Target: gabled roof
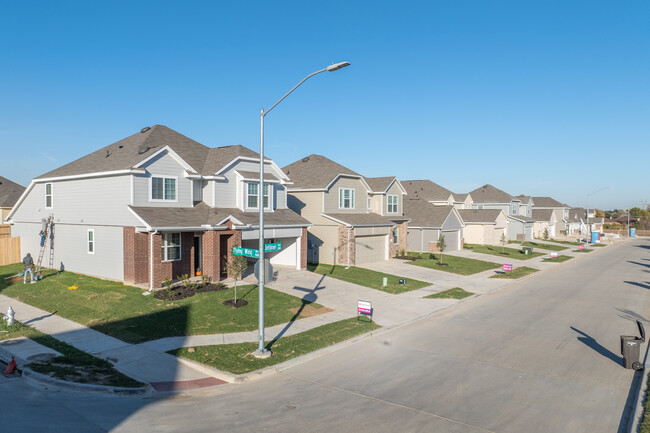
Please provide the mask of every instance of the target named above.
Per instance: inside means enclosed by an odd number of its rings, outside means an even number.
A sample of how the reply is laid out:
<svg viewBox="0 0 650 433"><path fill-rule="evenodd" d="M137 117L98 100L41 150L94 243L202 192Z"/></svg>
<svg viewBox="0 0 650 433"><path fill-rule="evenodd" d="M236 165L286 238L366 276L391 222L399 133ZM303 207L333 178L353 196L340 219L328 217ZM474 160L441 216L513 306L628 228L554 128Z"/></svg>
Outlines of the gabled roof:
<svg viewBox="0 0 650 433"><path fill-rule="evenodd" d="M411 199L421 198L428 201L447 201L453 194L451 191L429 180L408 180L401 182Z"/></svg>
<svg viewBox="0 0 650 433"><path fill-rule="evenodd" d="M26 188L5 178L0 176L0 207L13 207L16 203L25 190ZM2 222L0 220L0 225Z"/></svg>
<svg viewBox="0 0 650 433"><path fill-rule="evenodd" d="M537 221L550 221L554 211L554 209L537 209L533 208L532 211L532 218L533 218Z"/></svg>
<svg viewBox="0 0 650 433"><path fill-rule="evenodd" d="M581 222L586 220L586 209L584 208L572 208L569 210L569 214L568 221L571 222Z"/></svg>
<svg viewBox="0 0 650 433"><path fill-rule="evenodd" d="M444 223L448 218L450 213L454 211L454 206L437 206L424 199L404 199L404 215L411 219L409 223L409 227L441 228Z"/></svg>
<svg viewBox="0 0 650 433"><path fill-rule="evenodd" d="M538 208L542 207L545 208L564 208L569 207L550 197L533 197L533 202L534 202L533 206Z"/></svg>
<svg viewBox="0 0 650 433"><path fill-rule="evenodd" d="M256 152L242 145L233 145L229 146L225 146L209 149L200 173L205 176L212 175L216 173L228 164L238 158L251 158L259 161L259 153ZM265 157L265 161L269 161L269 158Z"/></svg>
<svg viewBox="0 0 650 433"><path fill-rule="evenodd" d="M366 177L365 179L367 184L369 185L373 192L385 192L396 179L396 177L380 177L370 178Z"/></svg>
<svg viewBox="0 0 650 433"><path fill-rule="evenodd" d="M47 178L123 170L132 168L140 162L166 146L170 148L198 173L202 171L209 149L205 146L163 125L156 125L150 128L144 128L139 132L80 158L72 162L40 176L34 179Z"/></svg>
<svg viewBox="0 0 650 433"><path fill-rule="evenodd" d="M509 203L513 200L513 196L491 185L487 184L474 190L469 192L472 197L474 203Z"/></svg>
<svg viewBox="0 0 650 433"><path fill-rule="evenodd" d="M361 175L321 155L313 154L286 166L282 170L291 180L294 185L291 189L324 189L340 175L348 175L356 177L363 178Z"/></svg>
<svg viewBox="0 0 650 433"><path fill-rule="evenodd" d="M360 226L392 226L395 224L387 218L374 213L365 213L361 214L349 213L326 213L328 214L323 214L323 216L334 221L351 227Z"/></svg>
<svg viewBox="0 0 650 433"><path fill-rule="evenodd" d="M457 202L465 202L470 195L469 193L460 194L458 193L453 193L454 201Z"/></svg>
<svg viewBox="0 0 650 433"><path fill-rule="evenodd" d="M520 199L522 203L526 203L530 201L532 197L531 196L527 196L522 194L515 197L515 198Z"/></svg>
<svg viewBox="0 0 650 433"><path fill-rule="evenodd" d="M503 211L499 209L459 209L458 211L461 217L466 224L476 224L481 223L494 224L499 216Z"/></svg>
<svg viewBox="0 0 650 433"><path fill-rule="evenodd" d="M509 220L510 219L512 219L525 223L532 223L536 221L534 218L525 216L523 215L508 215Z"/></svg>

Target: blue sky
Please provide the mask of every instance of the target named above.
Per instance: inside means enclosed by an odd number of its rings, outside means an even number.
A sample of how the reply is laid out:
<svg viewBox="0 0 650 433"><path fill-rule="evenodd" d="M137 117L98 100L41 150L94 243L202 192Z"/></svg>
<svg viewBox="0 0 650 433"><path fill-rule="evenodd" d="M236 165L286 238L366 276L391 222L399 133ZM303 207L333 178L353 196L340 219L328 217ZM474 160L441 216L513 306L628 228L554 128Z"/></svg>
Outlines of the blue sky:
<svg viewBox="0 0 650 433"><path fill-rule="evenodd" d="M210 147L240 144L259 150L259 110L270 106L303 77L334 62L351 61L351 67L313 77L269 114L265 125L265 152L282 167L311 153L322 154L368 177L396 175L400 179L429 179L455 192L466 192L488 183L515 195L550 196L574 206L586 206L586 195L608 185L612 188L590 196L590 205L604 209L628 207L650 199L648 168L650 149L650 1L454 1L390 2L360 1L260 2L71 1L47 2L0 0L0 144L3 176L25 185L34 177L134 133L147 125L164 124Z"/></svg>

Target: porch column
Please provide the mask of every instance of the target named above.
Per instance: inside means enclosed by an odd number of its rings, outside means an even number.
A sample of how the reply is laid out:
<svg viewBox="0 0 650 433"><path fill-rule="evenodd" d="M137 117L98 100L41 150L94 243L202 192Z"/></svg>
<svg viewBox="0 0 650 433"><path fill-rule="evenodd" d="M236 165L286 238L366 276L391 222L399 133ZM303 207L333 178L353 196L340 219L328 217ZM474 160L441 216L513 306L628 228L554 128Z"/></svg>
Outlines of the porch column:
<svg viewBox="0 0 650 433"><path fill-rule="evenodd" d="M220 255L219 247L220 239L219 233L215 231L207 231L202 235L203 275L204 275L214 281L220 281L220 269L219 265Z"/></svg>

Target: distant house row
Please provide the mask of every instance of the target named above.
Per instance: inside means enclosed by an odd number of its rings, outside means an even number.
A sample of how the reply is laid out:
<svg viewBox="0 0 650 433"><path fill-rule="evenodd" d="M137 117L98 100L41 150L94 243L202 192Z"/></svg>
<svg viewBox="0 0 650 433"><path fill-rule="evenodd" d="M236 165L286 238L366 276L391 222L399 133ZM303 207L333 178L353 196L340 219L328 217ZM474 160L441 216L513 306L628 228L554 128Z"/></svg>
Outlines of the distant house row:
<svg viewBox="0 0 650 433"><path fill-rule="evenodd" d="M40 252L42 220L52 216L55 227L53 262L73 271L159 288L164 278L202 274L215 279L225 278L233 247L257 248L259 235L258 214L260 205L265 210L264 242L281 244L281 250L268 253L271 263L304 269L309 262L350 266L385 260L412 251L424 252L435 251L438 240L443 236L448 250L462 250L464 243L499 244L503 238L510 240L531 240L535 237L580 233L586 230L586 211L568 206L548 197L513 196L490 185L485 185L465 194L456 194L428 180L400 180L393 176L368 178L321 155L309 155L283 168L265 157L264 188L259 189L259 154L241 145L209 148L162 125L155 125L36 178L12 204L13 208L3 219L11 225L12 236L21 236L21 254Z"/></svg>

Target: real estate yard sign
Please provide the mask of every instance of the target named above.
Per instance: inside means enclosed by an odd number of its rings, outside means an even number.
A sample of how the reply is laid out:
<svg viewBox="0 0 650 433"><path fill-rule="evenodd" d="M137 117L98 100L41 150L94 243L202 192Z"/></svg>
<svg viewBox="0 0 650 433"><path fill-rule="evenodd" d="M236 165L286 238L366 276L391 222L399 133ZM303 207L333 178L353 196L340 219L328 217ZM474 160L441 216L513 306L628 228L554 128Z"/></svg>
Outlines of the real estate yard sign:
<svg viewBox="0 0 650 433"><path fill-rule="evenodd" d="M361 315L369 316L371 321L372 321L373 308L372 307L372 302L368 301L358 300L358 304L357 311L358 315L357 316L358 320Z"/></svg>
<svg viewBox="0 0 650 433"><path fill-rule="evenodd" d="M551 258L556 258L558 257L558 253L556 252L551 252L550 255Z"/></svg>
<svg viewBox="0 0 650 433"><path fill-rule="evenodd" d="M503 264L502 269L504 272L508 271L512 271L512 264Z"/></svg>
<svg viewBox="0 0 650 433"><path fill-rule="evenodd" d="M578 246L578 249L581 250L585 249L585 245L583 244L582 244Z"/></svg>

